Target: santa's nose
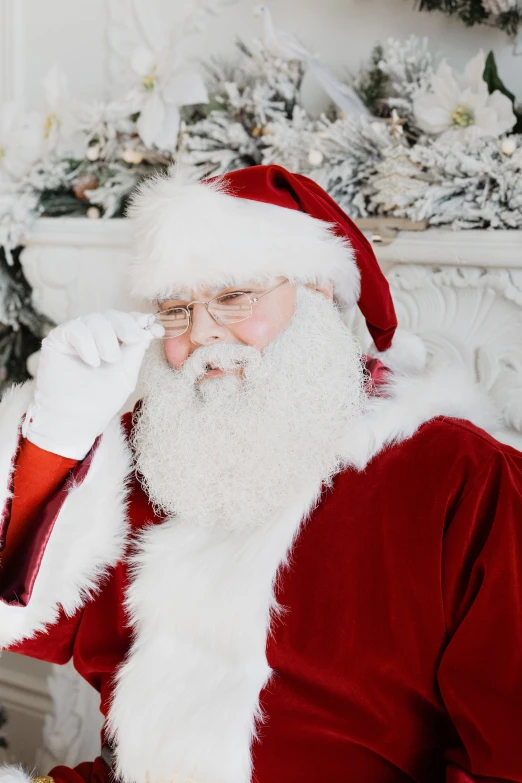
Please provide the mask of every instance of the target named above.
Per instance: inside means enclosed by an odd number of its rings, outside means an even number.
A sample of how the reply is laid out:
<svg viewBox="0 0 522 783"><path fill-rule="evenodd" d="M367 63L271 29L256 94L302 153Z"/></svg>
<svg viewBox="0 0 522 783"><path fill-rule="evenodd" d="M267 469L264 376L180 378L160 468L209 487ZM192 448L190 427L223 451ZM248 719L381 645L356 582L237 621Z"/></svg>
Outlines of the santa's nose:
<svg viewBox="0 0 522 783"><path fill-rule="evenodd" d="M208 345L218 341L227 339L228 331L225 327L217 322L210 314L205 304L197 303L192 306L191 318L190 341L195 345Z"/></svg>

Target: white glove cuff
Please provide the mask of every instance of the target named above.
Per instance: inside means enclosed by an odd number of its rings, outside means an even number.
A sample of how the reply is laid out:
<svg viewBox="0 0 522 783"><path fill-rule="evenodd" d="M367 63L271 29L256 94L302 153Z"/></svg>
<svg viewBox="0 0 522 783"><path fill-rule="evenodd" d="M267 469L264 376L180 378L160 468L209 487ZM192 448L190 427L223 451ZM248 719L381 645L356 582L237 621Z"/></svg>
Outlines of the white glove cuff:
<svg viewBox="0 0 522 783"><path fill-rule="evenodd" d="M42 449L67 458L82 461L91 449L97 436L87 436L74 433L74 427L60 426L57 422L54 427L42 426L43 422L34 423L33 416L36 411L36 405L33 401L28 408L22 426L22 436L35 445ZM65 432L72 437L64 438ZM59 422L63 425L66 422Z"/></svg>

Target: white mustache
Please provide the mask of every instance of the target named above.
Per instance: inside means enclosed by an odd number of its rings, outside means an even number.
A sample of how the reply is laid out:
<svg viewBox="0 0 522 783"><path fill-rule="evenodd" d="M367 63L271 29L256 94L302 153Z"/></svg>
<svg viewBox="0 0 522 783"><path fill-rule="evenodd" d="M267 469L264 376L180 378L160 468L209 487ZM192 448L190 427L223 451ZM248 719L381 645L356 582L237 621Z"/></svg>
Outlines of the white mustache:
<svg viewBox="0 0 522 783"><path fill-rule="evenodd" d="M210 367L226 371L233 370L240 366L244 368L251 366L256 366L262 361L262 354L257 348L240 344L228 344L223 343L214 345L200 347L186 359L178 372L182 373L190 381L195 382L205 375Z"/></svg>

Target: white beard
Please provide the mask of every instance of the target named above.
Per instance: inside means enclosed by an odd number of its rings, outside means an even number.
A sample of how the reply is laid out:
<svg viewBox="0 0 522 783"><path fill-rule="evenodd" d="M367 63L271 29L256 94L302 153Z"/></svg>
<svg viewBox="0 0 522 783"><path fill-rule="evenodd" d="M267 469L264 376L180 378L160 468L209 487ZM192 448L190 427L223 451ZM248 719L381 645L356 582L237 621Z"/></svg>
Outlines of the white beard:
<svg viewBox="0 0 522 783"><path fill-rule="evenodd" d="M231 530L243 530L264 525L309 486L329 483L340 468L340 441L350 423L362 416L365 410L364 373L359 345L335 308L323 295L298 287L295 312L288 327L262 351L242 344L220 344L198 348L177 371L166 362L161 344L146 357L142 373L145 395L132 434L138 475L155 509L200 526L219 526ZM198 381L205 372L207 362L226 370L242 365L241 376L231 375Z"/></svg>

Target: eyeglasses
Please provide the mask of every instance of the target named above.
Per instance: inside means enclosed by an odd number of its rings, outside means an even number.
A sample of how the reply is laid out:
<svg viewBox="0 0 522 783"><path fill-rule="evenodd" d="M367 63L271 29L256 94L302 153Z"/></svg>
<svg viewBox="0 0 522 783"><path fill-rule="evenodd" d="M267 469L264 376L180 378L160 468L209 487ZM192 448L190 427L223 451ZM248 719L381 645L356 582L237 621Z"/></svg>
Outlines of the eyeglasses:
<svg viewBox="0 0 522 783"><path fill-rule="evenodd" d="M249 292L236 291L215 297L206 302L195 300L184 306L179 306L160 311L155 314L155 322L161 325L164 329L163 339L169 339L181 336L190 328L192 320L191 309L195 304L204 304L212 318L222 326L232 326L249 318L253 312L253 306L264 297L290 281L286 279L263 293L252 296Z"/></svg>

